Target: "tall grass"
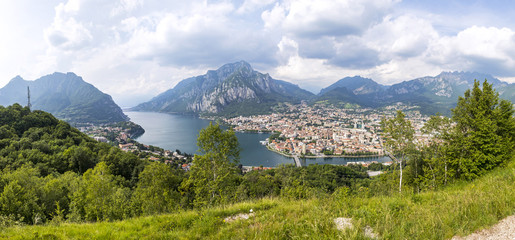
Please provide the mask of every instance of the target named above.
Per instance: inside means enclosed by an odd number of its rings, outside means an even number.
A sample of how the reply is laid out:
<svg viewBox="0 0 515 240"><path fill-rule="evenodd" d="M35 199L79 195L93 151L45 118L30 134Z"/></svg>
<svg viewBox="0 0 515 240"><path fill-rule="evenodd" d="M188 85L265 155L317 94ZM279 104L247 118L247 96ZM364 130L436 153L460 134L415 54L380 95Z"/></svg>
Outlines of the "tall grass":
<svg viewBox="0 0 515 240"><path fill-rule="evenodd" d="M515 161L513 161L505 168L497 169L483 177L471 182L461 182L442 190L412 195L399 195L383 197L361 198L348 198L333 202L338 214L358 219L358 223L362 225L366 224L370 226L385 239L446 239L456 235L466 235L480 228L490 226L507 216L515 214Z"/></svg>
<svg viewBox="0 0 515 240"><path fill-rule="evenodd" d="M7 239L367 239L364 233L365 226L371 226L380 239L448 239L455 235L466 235L478 229L493 225L499 220L509 215L515 214L515 160L506 167L498 169L474 181L457 183L442 190L422 193L414 195L409 194L367 198L352 196L346 197L320 196L308 200L265 199L206 209L184 211L173 214L134 218L122 221L93 223L73 224L68 223L38 226L16 226L0 230L0 238ZM355 228L342 232L337 230L333 221L335 217L352 217ZM224 218L241 213L249 213L251 208L255 214L247 220L237 220L225 223Z"/></svg>

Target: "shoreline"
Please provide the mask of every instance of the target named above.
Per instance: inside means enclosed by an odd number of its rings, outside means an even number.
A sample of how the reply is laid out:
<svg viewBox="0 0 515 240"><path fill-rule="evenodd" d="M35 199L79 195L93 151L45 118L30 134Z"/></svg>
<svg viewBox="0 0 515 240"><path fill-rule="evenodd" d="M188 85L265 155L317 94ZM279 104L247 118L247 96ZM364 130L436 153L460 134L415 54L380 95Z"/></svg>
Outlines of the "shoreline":
<svg viewBox="0 0 515 240"><path fill-rule="evenodd" d="M314 156L297 156L300 158L310 158L314 159L319 158L366 158L371 157L369 158L378 157L383 157L388 155L381 155L377 154L375 155L334 155ZM269 148L271 147L266 146L267 150L281 155L285 157L292 158L294 158L294 156Z"/></svg>

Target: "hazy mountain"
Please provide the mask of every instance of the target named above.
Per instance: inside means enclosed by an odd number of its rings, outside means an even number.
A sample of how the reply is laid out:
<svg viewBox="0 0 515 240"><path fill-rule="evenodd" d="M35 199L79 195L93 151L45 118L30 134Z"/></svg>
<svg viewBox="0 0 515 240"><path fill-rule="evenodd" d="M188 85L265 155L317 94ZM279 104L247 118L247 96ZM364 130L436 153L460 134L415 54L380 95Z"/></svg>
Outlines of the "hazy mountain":
<svg viewBox="0 0 515 240"><path fill-rule="evenodd" d="M187 113L221 114L228 115L241 115L256 114L270 112L272 108L281 102L299 103L301 100L308 99L314 96L313 94L300 88L296 85L283 81L272 79L269 74L264 74L256 71L245 61L226 64L216 70L209 70L206 74L186 79L178 83L175 87L160 94L148 102L143 103L133 108L133 110L142 111L174 112Z"/></svg>
<svg viewBox="0 0 515 240"><path fill-rule="evenodd" d="M27 81L18 76L13 79L4 87L0 89L0 105L6 106L15 103L19 103L25 107L27 104L27 87L30 87L30 92L32 109L37 109L49 112L58 118L73 123L109 123L129 120L128 118L110 96L100 91L92 85L86 82L80 77L72 73L54 73L40 78L33 81Z"/></svg>
<svg viewBox="0 0 515 240"><path fill-rule="evenodd" d="M338 81L321 91L316 100L332 99L334 101L342 101L350 103L356 103L362 106L371 107L378 107L398 102L420 106L420 110L424 113L431 114L438 112L445 114L449 114L451 108L455 107L458 97L463 95L466 90L472 87L475 79L479 80L481 83L486 79L493 84L497 91L500 92L500 96L513 102L515 99L515 84L509 84L487 74L472 72L444 72L434 77L429 76L406 81L390 86L385 86L377 83L370 79L364 78L358 76L345 78ZM344 91L340 94L346 97L335 98L336 93L331 93L332 98L325 95L337 89ZM354 96L350 95L347 90L353 91Z"/></svg>
<svg viewBox="0 0 515 240"><path fill-rule="evenodd" d="M353 77L346 77L339 80L326 88L322 89L318 95L322 95L327 92L331 90L339 87L343 87L351 91L356 95L364 95L371 94L383 91L387 87L377 83L371 79L358 76Z"/></svg>
<svg viewBox="0 0 515 240"><path fill-rule="evenodd" d="M500 98L508 100L515 104L515 84L508 84L505 86L501 87L497 87L497 91L498 90L500 94Z"/></svg>
<svg viewBox="0 0 515 240"><path fill-rule="evenodd" d="M381 106L381 103L377 101L384 92L387 87L377 83L371 79L358 76L346 77L321 90L317 97L317 101L324 100L329 100L330 103L341 105L341 102L355 104L365 107L376 107ZM338 90L343 90L343 92L338 94Z"/></svg>
<svg viewBox="0 0 515 240"><path fill-rule="evenodd" d="M488 74L484 74L475 72L443 72L435 77L424 77L392 85L380 99L385 102L403 102L421 106L423 112L431 114L436 112L440 112L446 114L450 113L450 109L455 107L459 96L463 96L465 91L472 88L475 79L482 83L485 79L495 87L499 91L510 85Z"/></svg>
<svg viewBox="0 0 515 240"><path fill-rule="evenodd" d="M317 97L313 103L318 103L331 104L338 107L345 108L353 108L361 105L361 106L365 105L360 101L358 96L348 89L344 87L336 87L324 92L324 93Z"/></svg>

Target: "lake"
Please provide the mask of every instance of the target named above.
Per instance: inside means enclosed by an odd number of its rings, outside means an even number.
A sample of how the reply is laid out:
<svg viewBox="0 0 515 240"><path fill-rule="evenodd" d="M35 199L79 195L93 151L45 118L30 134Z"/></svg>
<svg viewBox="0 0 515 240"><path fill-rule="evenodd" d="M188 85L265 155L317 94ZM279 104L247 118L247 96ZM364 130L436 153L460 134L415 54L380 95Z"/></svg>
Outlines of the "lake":
<svg viewBox="0 0 515 240"><path fill-rule="evenodd" d="M210 120L201 119L193 116L150 112L127 112L124 113L129 116L132 121L140 125L145 129L145 133L136 140L144 144L157 146L169 150L177 150L192 154L197 151L196 141L199 131L209 125ZM270 134L246 133L237 132L236 135L242 150L240 154L240 161L243 166L255 166L274 167L281 164L294 164L293 159L272 152L266 149L267 148L259 143L267 138ZM387 157L364 157L362 158L329 158L301 159L301 165L318 164L330 164L343 165L348 162L367 161L376 161L381 162L392 161Z"/></svg>

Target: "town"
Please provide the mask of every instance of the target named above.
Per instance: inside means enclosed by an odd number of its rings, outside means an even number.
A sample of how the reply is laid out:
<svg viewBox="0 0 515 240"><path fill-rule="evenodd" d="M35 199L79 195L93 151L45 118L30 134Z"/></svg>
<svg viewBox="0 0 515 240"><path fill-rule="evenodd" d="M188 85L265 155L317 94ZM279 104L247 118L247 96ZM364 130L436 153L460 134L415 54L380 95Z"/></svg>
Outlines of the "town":
<svg viewBox="0 0 515 240"><path fill-rule="evenodd" d="M138 125L132 122L120 122L120 123L100 125L91 124L77 128L82 132L96 140L96 141L108 143L119 148L123 151L132 153L136 155L141 159L146 159L152 161L162 162L166 164L172 165L187 171L190 169L193 156L187 153L183 153L179 150L172 151L163 149L159 147L140 143L135 140L134 139L143 134L144 130Z"/></svg>
<svg viewBox="0 0 515 240"><path fill-rule="evenodd" d="M414 107L399 104L380 109L360 108L338 108L325 104L316 104L310 107L306 103L297 105L287 104L282 110L272 114L244 117L243 116L223 119L225 123L233 127L234 131L251 132L268 132L272 133L267 141L262 142L269 150L289 156L298 155L305 157L360 156L382 156L386 154L381 142L380 131L380 123L382 118L392 118L397 110L404 110L416 131L416 141L422 143L426 142L429 136L422 134L420 130L429 118L421 115Z"/></svg>

